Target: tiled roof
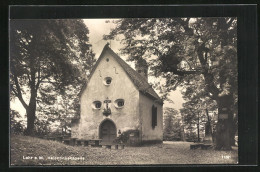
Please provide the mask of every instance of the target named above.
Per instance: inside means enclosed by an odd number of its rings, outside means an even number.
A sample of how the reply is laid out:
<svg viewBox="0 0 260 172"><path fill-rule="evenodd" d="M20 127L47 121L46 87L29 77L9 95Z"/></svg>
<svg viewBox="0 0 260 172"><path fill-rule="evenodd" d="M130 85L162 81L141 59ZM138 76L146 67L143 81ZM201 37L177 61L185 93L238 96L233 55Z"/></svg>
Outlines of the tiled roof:
<svg viewBox="0 0 260 172"><path fill-rule="evenodd" d="M91 77L99 63L104 56L103 56L106 51L108 51L115 59L121 66L125 71L131 80L140 92L149 97L158 101L158 103L162 104L163 102L157 94L149 83L148 83L146 78L141 75L132 68L123 60L108 46L108 43L103 49L103 50L100 56L92 70L89 77L90 79ZM86 88L87 84L84 85L80 93L80 96L85 88Z"/></svg>

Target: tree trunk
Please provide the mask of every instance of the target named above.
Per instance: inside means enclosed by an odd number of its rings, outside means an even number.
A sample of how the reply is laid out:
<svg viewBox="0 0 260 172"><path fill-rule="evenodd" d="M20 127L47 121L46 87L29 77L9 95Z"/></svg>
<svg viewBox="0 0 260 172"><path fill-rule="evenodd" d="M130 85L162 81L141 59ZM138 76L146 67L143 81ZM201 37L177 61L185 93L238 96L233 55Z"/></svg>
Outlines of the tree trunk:
<svg viewBox="0 0 260 172"><path fill-rule="evenodd" d="M186 141L185 135L184 124L183 115L181 115L181 120L182 122L181 127L181 131L182 141Z"/></svg>
<svg viewBox="0 0 260 172"><path fill-rule="evenodd" d="M186 140L185 135L184 129L184 125L182 125L181 128L181 140L184 141Z"/></svg>
<svg viewBox="0 0 260 172"><path fill-rule="evenodd" d="M232 101L232 97L230 95L226 95L218 98L220 99L217 101L218 105L218 122L216 128L216 150L222 150L220 149L227 150L231 150L231 142L230 128L232 124L233 119L233 115L231 110L230 109Z"/></svg>
<svg viewBox="0 0 260 172"><path fill-rule="evenodd" d="M235 135L237 130L237 126L234 120L232 120L232 123L230 125L230 142L231 146L235 146Z"/></svg>
<svg viewBox="0 0 260 172"><path fill-rule="evenodd" d="M199 125L197 123L197 136L198 134L197 138L198 136L197 141L200 142L200 136L199 129Z"/></svg>
<svg viewBox="0 0 260 172"><path fill-rule="evenodd" d="M202 43L197 49L197 53L201 64L203 68L203 73L202 73L204 77L207 91L208 91L212 94L212 98L217 101L218 111L218 122L216 128L216 150L224 149L225 150L231 150L231 141L230 128L232 124L233 118L233 113L231 109L231 105L233 104L233 98L231 94L219 97L220 91L216 86L214 83L214 77L212 73L209 73L207 65L206 66L207 58L205 55L207 54L205 43ZM224 71L220 71L219 75L220 79L220 85L222 86L226 81L226 77L224 77Z"/></svg>
<svg viewBox="0 0 260 172"><path fill-rule="evenodd" d="M211 120L208 113L208 109L204 109L206 110L206 113L208 120L205 125L205 136L203 140L203 142L208 144L212 144L213 140L212 132L211 121Z"/></svg>
<svg viewBox="0 0 260 172"><path fill-rule="evenodd" d="M199 122L199 112L198 114L198 118L197 127L198 141L199 143L200 141L200 135Z"/></svg>
<svg viewBox="0 0 260 172"><path fill-rule="evenodd" d="M30 136L34 134L34 130L35 114L35 108L30 106L29 106L27 111L26 109L27 117L27 129L25 131L25 135L30 135Z"/></svg>
<svg viewBox="0 0 260 172"><path fill-rule="evenodd" d="M30 135L31 137L34 133L34 125L36 114L35 116L36 110L36 92L38 91L35 90L31 91L31 96L29 105L27 109L26 108L27 120L27 129L25 131L25 135Z"/></svg>
<svg viewBox="0 0 260 172"><path fill-rule="evenodd" d="M231 149L230 138L230 134L229 129L228 120L219 120L217 124L216 130L217 128L216 135L216 150L222 150L220 149L227 150L231 150L232 148Z"/></svg>

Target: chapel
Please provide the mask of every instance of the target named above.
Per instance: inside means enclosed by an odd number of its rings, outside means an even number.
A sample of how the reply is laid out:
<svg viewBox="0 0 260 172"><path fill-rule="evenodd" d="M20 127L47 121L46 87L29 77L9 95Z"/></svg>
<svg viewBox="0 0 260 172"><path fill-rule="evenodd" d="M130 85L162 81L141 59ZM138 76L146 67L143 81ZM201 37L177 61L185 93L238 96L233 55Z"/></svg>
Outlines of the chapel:
<svg viewBox="0 0 260 172"><path fill-rule="evenodd" d="M101 54L91 72L87 82L83 87L79 94L80 98L80 115L79 120L71 124L71 137L79 139L102 139L102 143L111 143L122 134L127 133L128 135L128 142L135 144L139 144L147 142L162 142L163 138L163 102L148 82L148 67L145 62L136 64L135 70L131 67L112 50L107 43L103 49Z"/></svg>

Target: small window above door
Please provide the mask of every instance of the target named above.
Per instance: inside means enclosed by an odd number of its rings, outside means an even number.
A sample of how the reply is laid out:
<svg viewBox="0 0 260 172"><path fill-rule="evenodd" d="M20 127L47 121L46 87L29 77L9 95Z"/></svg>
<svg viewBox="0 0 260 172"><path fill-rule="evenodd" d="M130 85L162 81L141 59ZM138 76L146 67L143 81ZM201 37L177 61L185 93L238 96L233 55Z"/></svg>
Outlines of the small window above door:
<svg viewBox="0 0 260 172"><path fill-rule="evenodd" d="M112 78L110 77L106 77L103 82L105 84L103 85L109 86L111 84L112 80Z"/></svg>

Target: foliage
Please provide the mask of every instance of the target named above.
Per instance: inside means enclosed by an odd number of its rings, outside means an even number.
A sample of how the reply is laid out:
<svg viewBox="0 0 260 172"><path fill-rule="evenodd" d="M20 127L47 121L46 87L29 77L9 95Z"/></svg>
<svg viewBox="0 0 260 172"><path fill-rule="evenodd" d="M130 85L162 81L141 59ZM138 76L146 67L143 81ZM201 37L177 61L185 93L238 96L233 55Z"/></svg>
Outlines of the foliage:
<svg viewBox="0 0 260 172"><path fill-rule="evenodd" d="M21 115L19 114L20 113L14 110L10 110L10 132L14 134L19 134L23 133L24 129L24 128L20 121L16 120L19 118L21 118Z"/></svg>
<svg viewBox="0 0 260 172"><path fill-rule="evenodd" d="M200 138L200 133L204 131L206 122L210 123L208 124L215 123L212 121L213 117L208 113L209 109L212 112L216 111L216 103L210 99L207 98L209 97L197 96L197 95L204 91L197 92L199 91L195 89L193 93L191 90L187 91L184 94L184 99L188 100L183 104L183 108L180 110L183 117L186 128L189 128L190 132L190 134L193 130L197 129L197 139L199 142Z"/></svg>
<svg viewBox="0 0 260 172"><path fill-rule="evenodd" d="M129 142L130 134L134 133L136 137L136 133L138 136L139 132L138 130L127 130L123 132L119 135L119 137L114 141L117 143L122 143L127 144Z"/></svg>
<svg viewBox="0 0 260 172"><path fill-rule="evenodd" d="M172 108L165 108L164 115L164 125L163 136L163 140L172 141L178 141L182 139L182 130L180 122L180 118L178 118L178 111Z"/></svg>
<svg viewBox="0 0 260 172"><path fill-rule="evenodd" d="M61 94L55 93L55 99L54 104L46 105L42 106L42 104L38 102L37 115L37 116L41 117L41 121L47 121L51 133L56 132L57 134L64 135L70 134L71 126L71 120L78 116L79 116L80 110L79 102L78 91L79 90L81 85L70 85L65 87L65 91Z"/></svg>
<svg viewBox="0 0 260 172"><path fill-rule="evenodd" d="M11 97L17 97L24 107L27 115L27 125L26 134L33 134L34 123L36 119L36 108L40 104L43 106L50 106L56 103L55 98L57 94L63 94L67 85L74 85L76 89L84 81L83 76L85 76L84 69L90 67L86 64L91 58L93 62L94 57L93 53L90 49L91 46L88 42L89 40L87 36L89 32L82 20L10 20L10 77ZM47 108L46 111L54 112L53 108Z"/></svg>
<svg viewBox="0 0 260 172"><path fill-rule="evenodd" d="M228 83L236 88L237 75L236 42L236 18L171 18L155 19L144 18L140 19L126 19L116 20L115 23L118 26L112 30L110 34L105 36L105 39L112 39L119 35L123 35L124 37L121 42L124 46L121 51L124 54L129 55L129 61L136 61L141 58L145 59L148 63L152 72L151 74L155 76L164 76L167 80L165 86L171 89L175 89L177 85L186 85L190 83L196 83L197 76L201 76L204 80L203 86L213 95L217 97L218 93L228 90ZM223 71L223 78L221 78L216 74L221 71ZM219 88L215 88L217 83L221 84Z"/></svg>
<svg viewBox="0 0 260 172"><path fill-rule="evenodd" d="M129 55L129 61L137 61L141 58L146 60L150 68L150 75L157 77L163 77L166 81L161 90L166 96L171 90L175 90L178 85L189 90L189 85L194 85L192 91L197 90L205 90L204 95L197 96L207 97L216 103L218 109L223 109L220 99L221 96L226 95L230 96L229 119L233 119L235 113L237 115L237 32L237 19L228 17L214 18L199 18L132 18L115 20L116 27L110 33L103 38L108 39L113 39L120 34L124 37L121 42L124 46L121 50L122 53ZM224 125L225 130L218 132L220 137L225 137L226 143L230 135L233 137L231 133L227 133L229 127L232 131L234 121L229 120ZM226 150L231 148L229 144L225 144Z"/></svg>
<svg viewBox="0 0 260 172"><path fill-rule="evenodd" d="M50 121L46 120L39 119L37 116L34 124L35 125L34 130L34 135L42 137L42 136L46 136L51 132L49 128L49 122Z"/></svg>
<svg viewBox="0 0 260 172"><path fill-rule="evenodd" d="M198 137L196 133L192 132L186 132L185 135L186 141L191 142L196 142L198 139Z"/></svg>

